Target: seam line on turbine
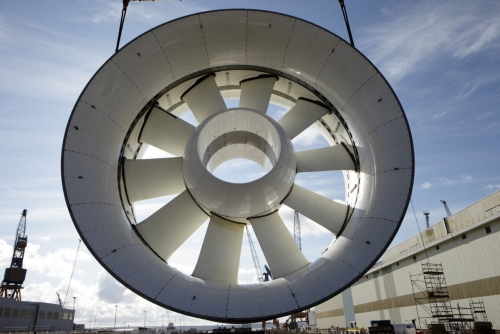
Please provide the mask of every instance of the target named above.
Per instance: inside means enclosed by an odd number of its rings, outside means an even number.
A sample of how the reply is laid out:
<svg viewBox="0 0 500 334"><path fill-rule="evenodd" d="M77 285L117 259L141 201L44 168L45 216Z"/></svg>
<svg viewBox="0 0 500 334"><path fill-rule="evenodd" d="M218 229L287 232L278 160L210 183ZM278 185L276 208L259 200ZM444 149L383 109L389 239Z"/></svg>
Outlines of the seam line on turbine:
<svg viewBox="0 0 500 334"><path fill-rule="evenodd" d="M203 39L205 52L207 61L207 66L211 66L210 62L210 58L208 54L208 52L206 40L204 33L204 31L201 20L200 15L197 15L200 26L201 34Z"/></svg>
<svg viewBox="0 0 500 334"><path fill-rule="evenodd" d="M129 244L125 246L120 247L115 249L113 249L113 251L104 255L104 256L100 258L101 260L114 253L120 250L133 246L143 246L143 244L141 243L135 243L133 244Z"/></svg>
<svg viewBox="0 0 500 334"><path fill-rule="evenodd" d="M165 288L170 282L172 280L178 275L179 275L179 272L178 272L170 278L165 284L155 297L154 299L156 300L157 298Z"/></svg>
<svg viewBox="0 0 500 334"><path fill-rule="evenodd" d="M231 287L231 284L229 284L227 296L226 305L226 311L225 316L227 319L229 304L229 299Z"/></svg>
<svg viewBox="0 0 500 334"><path fill-rule="evenodd" d="M315 81L315 85L317 85L317 83L322 74L324 69L326 65L329 61L335 50L341 41L340 39L339 39L333 48L328 57L324 63Z"/></svg>
<svg viewBox="0 0 500 334"><path fill-rule="evenodd" d="M164 49L163 48L158 39L155 33L154 34L154 30L152 30L152 34L157 42L158 45L162 51L163 54L166 60L173 77L175 80L175 75L173 71L170 63Z"/></svg>
<svg viewBox="0 0 500 334"><path fill-rule="evenodd" d="M382 127L390 123L399 119L403 118L403 116L400 116L390 120L374 129L365 135L358 143L358 145L363 142L366 138L374 132L381 128Z"/></svg>
<svg viewBox="0 0 500 334"><path fill-rule="evenodd" d="M90 155L86 153L81 152L67 149L65 149L66 152L70 152L87 156L102 162L108 165L117 171L118 169L119 168L115 167L109 163L101 159L94 156Z"/></svg>
<svg viewBox="0 0 500 334"><path fill-rule="evenodd" d="M110 60L110 62L112 62L129 80L136 89L141 96L143 100L146 100L143 94L136 85L135 83L129 76L114 60Z"/></svg>
<svg viewBox="0 0 500 334"><path fill-rule="evenodd" d="M282 66L281 67L283 72L284 68L285 60L287 55L288 49L292 35L294 31L295 26L297 19L294 19L293 23L292 28L290 31L290 33L288 39L287 44L284 55L283 56Z"/></svg>
<svg viewBox="0 0 500 334"><path fill-rule="evenodd" d="M122 131L122 132L126 132L126 130L121 127L115 120L105 113L95 106L87 102L81 98L80 101L94 109L98 110L98 111L109 119L119 127Z"/></svg>
<svg viewBox="0 0 500 334"><path fill-rule="evenodd" d="M372 75L356 89L351 96L347 99L346 103L342 106L342 109L344 109L349 103L353 96L356 95L357 92L376 75L379 73L377 71Z"/></svg>
<svg viewBox="0 0 500 334"><path fill-rule="evenodd" d="M300 306L298 302L294 293L288 284L287 282L286 285L291 293L294 300L297 305L297 307L301 308L300 307Z"/></svg>

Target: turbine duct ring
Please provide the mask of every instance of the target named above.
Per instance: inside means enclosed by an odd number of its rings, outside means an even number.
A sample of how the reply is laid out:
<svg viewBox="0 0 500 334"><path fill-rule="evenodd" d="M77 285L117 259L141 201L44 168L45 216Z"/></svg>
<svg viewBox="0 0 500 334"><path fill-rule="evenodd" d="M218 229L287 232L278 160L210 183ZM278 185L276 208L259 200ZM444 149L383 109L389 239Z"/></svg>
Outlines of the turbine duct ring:
<svg viewBox="0 0 500 334"><path fill-rule="evenodd" d="M408 205L414 179L414 155L411 134L405 114L393 90L373 64L346 41L317 25L283 14L254 10L219 10L182 17L151 29L124 46L101 67L83 90L68 121L63 143L61 169L66 203L75 226L89 250L104 268L126 287L153 303L180 313L219 322L248 323L280 317L310 308L340 293L363 275L383 254L399 229ZM235 196L220 196L221 183L208 187L214 166L234 155L259 162L281 181L265 182L275 193L274 200L253 195L262 184L256 181L249 200L232 200ZM321 256L310 263L299 249L276 211L282 205L288 206L329 230L335 237ZM238 269L245 224L251 224L272 273L273 281L251 284L238 284ZM295 183L295 173L343 170L346 198L341 202L333 201ZM209 224L193 274L186 274L169 265L169 257L209 218ZM331 146L325 148L295 152L290 141L314 123ZM133 204L142 200L175 194L174 199L143 221L137 221ZM225 100L239 98L238 121L251 117L258 130L224 128L227 114L232 113ZM200 125L212 124L216 139L201 138L209 133L176 117L190 109ZM270 102L291 109L278 121L268 120L266 112ZM140 159L149 145L172 154L172 159ZM207 189L212 189L217 206L206 200L210 195ZM189 159L197 159L197 167L189 163ZM195 189L203 189L203 197Z"/></svg>

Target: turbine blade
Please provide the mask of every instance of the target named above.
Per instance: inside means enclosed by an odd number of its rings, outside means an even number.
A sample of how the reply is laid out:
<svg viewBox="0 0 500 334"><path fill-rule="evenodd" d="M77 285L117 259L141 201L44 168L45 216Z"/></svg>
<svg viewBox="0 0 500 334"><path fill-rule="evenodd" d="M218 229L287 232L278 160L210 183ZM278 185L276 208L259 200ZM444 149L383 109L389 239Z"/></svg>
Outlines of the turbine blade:
<svg viewBox="0 0 500 334"><path fill-rule="evenodd" d="M246 108L250 108L261 112L266 114L273 89L275 82L279 79L275 76L269 75L262 75L257 77L244 80L240 82L241 89L241 93L240 98L239 107Z"/></svg>
<svg viewBox="0 0 500 334"><path fill-rule="evenodd" d="M336 145L329 147L316 149L297 152L296 151L297 173L306 172L324 171L345 170L355 170L355 166L347 150L347 148L342 145Z"/></svg>
<svg viewBox="0 0 500 334"><path fill-rule="evenodd" d="M294 184L292 190L287 198L282 203L286 205L302 214L332 232L336 236L343 226L346 216L348 206L344 204L338 203L304 188Z"/></svg>
<svg viewBox="0 0 500 334"><path fill-rule="evenodd" d="M284 224L280 216L276 212L267 216L255 218L249 218L260 245L271 270L273 279L283 277L292 273L308 265L309 262L298 247L290 233Z"/></svg>
<svg viewBox="0 0 500 334"><path fill-rule="evenodd" d="M209 281L230 284L238 284L238 273L241 251L244 225L231 222L212 214L199 257L195 268L192 275L193 276Z"/></svg>
<svg viewBox="0 0 500 334"><path fill-rule="evenodd" d="M187 190L185 191L168 203L159 210L142 222L136 225L137 230L149 246L162 258L167 261L171 256L199 227L207 220L207 216L197 205L192 198Z"/></svg>
<svg viewBox="0 0 500 334"><path fill-rule="evenodd" d="M139 141L151 145L176 156L182 157L184 153L184 150L191 136L195 132L195 127L181 119L156 107L154 107L149 115L143 128L141 134Z"/></svg>
<svg viewBox="0 0 500 334"><path fill-rule="evenodd" d="M134 203L142 200L181 193L186 188L184 183L182 167L183 158L177 158L150 159L138 160L125 159L124 163L124 174L127 194L130 202Z"/></svg>
<svg viewBox="0 0 500 334"><path fill-rule="evenodd" d="M227 109L227 108L219 89L215 81L215 74L211 74L201 78L182 95L181 99L186 102L193 113L199 124L205 119L215 113Z"/></svg>
<svg viewBox="0 0 500 334"><path fill-rule="evenodd" d="M309 100L301 98L297 102L278 122L287 133L290 139L294 138L320 118L328 113L330 110L319 102Z"/></svg>

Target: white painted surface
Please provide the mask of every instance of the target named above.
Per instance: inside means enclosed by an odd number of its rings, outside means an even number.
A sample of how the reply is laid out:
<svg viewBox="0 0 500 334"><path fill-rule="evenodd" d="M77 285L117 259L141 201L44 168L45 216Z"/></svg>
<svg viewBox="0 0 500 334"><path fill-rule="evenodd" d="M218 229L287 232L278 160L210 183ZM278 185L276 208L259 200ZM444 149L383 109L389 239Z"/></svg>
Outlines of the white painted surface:
<svg viewBox="0 0 500 334"><path fill-rule="evenodd" d="M297 173L306 172L324 171L347 170L354 170L355 166L353 161L346 148L340 145L333 146L311 150L301 151L296 153L297 169Z"/></svg>
<svg viewBox="0 0 500 334"><path fill-rule="evenodd" d="M195 200L207 213L213 212L227 219L244 223L248 217L263 215L277 210L289 192L294 182L296 161L292 145L284 132L275 121L266 115L249 109L236 108L214 114L199 126L186 149L183 167L186 186ZM247 139L253 135L266 144L262 152L267 148L272 151L277 160L270 163L274 166L265 176L251 182L235 184L220 180L208 171L203 161L203 157L211 151L210 147L218 138L222 138L225 145L230 145L231 134L242 131ZM252 158L242 149L240 158ZM224 162L228 160L229 156L224 158ZM251 150L247 152L251 154Z"/></svg>
<svg viewBox="0 0 500 334"><path fill-rule="evenodd" d="M209 76L194 85L182 98L187 104L198 122L199 123L215 113L226 109L226 106L217 86L214 76Z"/></svg>
<svg viewBox="0 0 500 334"><path fill-rule="evenodd" d="M263 217L250 219L253 228L271 270L273 279L281 278L299 270L304 267L309 263L297 245L277 212Z"/></svg>
<svg viewBox="0 0 500 334"><path fill-rule="evenodd" d="M194 126L159 109L154 107L148 117L141 134L140 141L158 148L173 155L180 157L184 154L184 150L189 139L195 130Z"/></svg>
<svg viewBox="0 0 500 334"><path fill-rule="evenodd" d="M249 79L241 83L241 92L239 106L241 108L248 108L259 111L266 114L269 103L271 95L274 85L277 80L277 77L263 77L261 78L255 78Z"/></svg>
<svg viewBox="0 0 500 334"><path fill-rule="evenodd" d="M326 228L335 235L340 231L347 215L347 206L344 204L338 203L313 192L300 186L295 184L290 193L283 203Z"/></svg>
<svg viewBox="0 0 500 334"><path fill-rule="evenodd" d="M207 216L202 211L198 209L188 192L186 190L159 210L142 222L137 225L137 229L148 244L162 258L167 261L173 253L179 247L207 220Z"/></svg>
<svg viewBox="0 0 500 334"><path fill-rule="evenodd" d="M208 228L197 263L192 275L195 277L214 282L234 284L238 284L238 273L241 251L244 227L244 224L235 224L212 214Z"/></svg>
<svg viewBox="0 0 500 334"><path fill-rule="evenodd" d="M338 293L359 276L379 257L396 232L406 208L413 181L413 147L404 114L390 87L370 62L343 40L318 26L281 14L249 10L229 10L192 15L170 22L144 34L120 50L93 77L79 99L69 120L63 150L63 182L69 210L83 240L103 266L129 288L150 300L179 312L212 320L249 322L288 314L313 305L319 300ZM125 147L138 147L135 123L140 124L146 110L158 100L165 109L181 102L180 98L201 76L218 70L217 77L210 76L189 91L183 98L199 122L226 108L218 87L227 85L225 73L229 73L229 84L237 85L239 75L248 78L261 74L278 73L282 77L274 85L275 94L270 99L291 104L301 96L333 105L339 114L307 115L310 120L297 122L302 127L321 118L322 133L328 133L327 142L351 144L360 172L346 171L346 202L354 211L343 232L321 257L283 279L256 285L240 285L214 282L184 275L164 262L208 217L186 191L136 227L147 247L130 224L135 221L132 208L124 199L125 182L121 179L122 157L133 158ZM324 199L310 200L317 197L308 190L296 192L296 185L284 204L291 204L337 234L344 221L346 206ZM243 202L232 194L222 201L231 211ZM266 202L281 198L270 186ZM301 266L292 261L285 265L282 274ZM161 142L172 139L172 146L179 150L170 131ZM275 231L275 227L264 226L262 235ZM207 178L203 187L220 185ZM309 41L313 52L303 47L303 40ZM160 129L152 131L153 137L163 137ZM293 180L289 168L280 172ZM179 84L168 91L160 91L175 82ZM172 114L187 110L183 103ZM215 197L227 189L214 189ZM198 168L191 176L200 176ZM227 38L220 39L222 31ZM290 84L294 87L288 96ZM282 203L276 200L276 209Z"/></svg>
<svg viewBox="0 0 500 334"><path fill-rule="evenodd" d="M126 159L124 162L124 170L127 189L128 198L132 204L142 200L171 195L180 193L186 189L182 175L182 158L165 158L163 159L155 159L133 160Z"/></svg>
<svg viewBox="0 0 500 334"><path fill-rule="evenodd" d="M277 122L282 126L289 136L291 140L294 138L320 118L328 113L328 109L317 104L306 100L298 100L294 107L293 107Z"/></svg>

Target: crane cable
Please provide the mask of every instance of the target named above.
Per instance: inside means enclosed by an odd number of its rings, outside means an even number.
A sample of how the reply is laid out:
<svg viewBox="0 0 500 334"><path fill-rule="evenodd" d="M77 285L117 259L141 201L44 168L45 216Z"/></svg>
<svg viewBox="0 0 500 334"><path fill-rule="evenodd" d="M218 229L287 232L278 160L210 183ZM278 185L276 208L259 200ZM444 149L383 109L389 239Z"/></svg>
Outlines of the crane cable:
<svg viewBox="0 0 500 334"><path fill-rule="evenodd" d="M429 263L429 257L427 251L427 250L422 234L420 227L415 210L411 199L410 197L410 202L412 207L416 223L419 233L419 234L422 244L423 249L426 257L427 263Z"/></svg>
<svg viewBox="0 0 500 334"><path fill-rule="evenodd" d="M63 310L67 298L71 283L74 271L75 268L78 255L80 246L81 244L81 239L77 239L79 240L79 242L77 250L73 267L72 272L70 277L70 281L69 281L67 290L63 304Z"/></svg>
<svg viewBox="0 0 500 334"><path fill-rule="evenodd" d="M349 22L347 14L347 11L344 2L344 0L338 0L341 8L344 19L349 37L350 41L350 44L353 46L351 47L355 47L353 39Z"/></svg>
<svg viewBox="0 0 500 334"><path fill-rule="evenodd" d="M130 0L123 0L123 6L120 23L119 30L116 47L115 52L115 53L118 51L121 37L122 32L124 24L127 8Z"/></svg>

